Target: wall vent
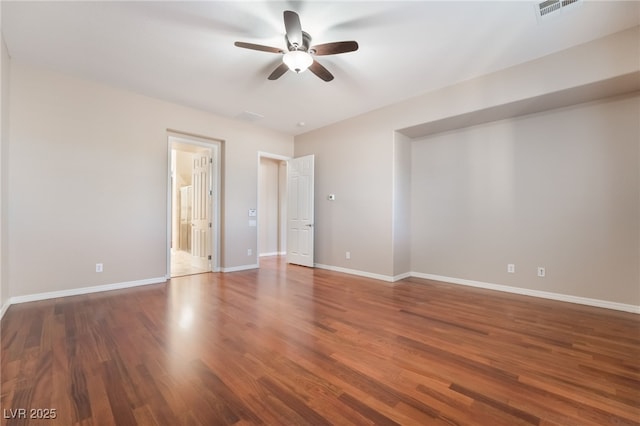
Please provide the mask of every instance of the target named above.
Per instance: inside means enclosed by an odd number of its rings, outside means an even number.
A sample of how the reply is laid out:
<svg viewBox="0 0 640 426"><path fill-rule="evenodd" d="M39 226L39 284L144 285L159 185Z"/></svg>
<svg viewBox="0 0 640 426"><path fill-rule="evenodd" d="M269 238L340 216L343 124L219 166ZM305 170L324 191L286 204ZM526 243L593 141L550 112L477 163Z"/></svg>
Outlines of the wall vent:
<svg viewBox="0 0 640 426"><path fill-rule="evenodd" d="M550 16L555 16L560 15L563 11L567 10L572 9L583 2L583 0L546 0L541 2L537 2L535 6L536 12L536 16L538 20L546 18Z"/></svg>

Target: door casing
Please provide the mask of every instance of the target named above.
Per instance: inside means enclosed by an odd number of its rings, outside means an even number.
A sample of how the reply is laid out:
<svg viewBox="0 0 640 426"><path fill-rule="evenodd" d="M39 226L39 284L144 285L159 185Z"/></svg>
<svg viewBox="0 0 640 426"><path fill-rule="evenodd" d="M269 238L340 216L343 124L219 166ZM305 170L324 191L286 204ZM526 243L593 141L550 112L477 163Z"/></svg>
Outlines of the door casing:
<svg viewBox="0 0 640 426"><path fill-rule="evenodd" d="M259 151L258 154L257 160L258 180L260 179L260 175L261 159L264 158L286 162L288 165L288 161L292 159L292 157L285 156ZM284 228L283 233L285 251L286 253L286 242L287 238L286 227L286 221L287 209L284 208L279 219L281 226ZM258 220L257 239L256 244L258 264L259 266L260 258L259 250L260 244L259 238L260 234L260 223ZM258 189L258 198L256 202L256 206L261 206L260 199L261 195L262 195ZM283 192L286 198L287 189L285 188ZM257 188L261 188L259 180L257 183ZM284 184L286 185L288 179L284 178ZM258 214L262 214L259 211Z"/></svg>
<svg viewBox="0 0 640 426"><path fill-rule="evenodd" d="M173 146L177 144L191 146L196 150L208 149L212 160L210 174L211 172L211 188L212 194L210 198L210 204L209 208L211 225L211 230L209 240L210 252L212 253L211 266L210 270L217 273L220 269L220 261L221 255L220 250L221 196L221 151L222 141L206 137L183 134L173 131L168 131L167 144L167 222L166 259L167 264L166 275L166 279L171 278L171 243L172 221L172 188L171 151Z"/></svg>

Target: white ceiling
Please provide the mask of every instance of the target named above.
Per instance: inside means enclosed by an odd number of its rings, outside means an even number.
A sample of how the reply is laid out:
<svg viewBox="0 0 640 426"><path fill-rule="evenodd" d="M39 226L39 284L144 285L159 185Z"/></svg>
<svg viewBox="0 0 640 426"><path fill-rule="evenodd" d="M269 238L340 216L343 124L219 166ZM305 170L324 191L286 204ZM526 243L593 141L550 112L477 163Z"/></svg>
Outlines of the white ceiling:
<svg viewBox="0 0 640 426"><path fill-rule="evenodd" d="M14 2L2 0L2 30L12 58L236 119L246 111L264 116L255 124L295 135L442 87L524 62L640 24L640 1L586 1L579 6L539 22L535 14L535 1L447 1L299 1L99 2ZM299 13L303 29L313 37L312 44L355 39L361 47L357 52L317 58L336 78L327 84L308 71L298 75L289 72L274 82L266 78L281 61L280 55L237 48L233 44L235 40L284 48L283 10L293 10Z"/></svg>

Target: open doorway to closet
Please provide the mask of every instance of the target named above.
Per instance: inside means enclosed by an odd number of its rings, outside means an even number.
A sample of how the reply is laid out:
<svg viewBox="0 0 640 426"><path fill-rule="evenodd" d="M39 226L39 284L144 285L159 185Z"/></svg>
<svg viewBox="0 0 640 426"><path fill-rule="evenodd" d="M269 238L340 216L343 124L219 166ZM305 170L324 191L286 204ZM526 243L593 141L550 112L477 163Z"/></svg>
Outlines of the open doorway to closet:
<svg viewBox="0 0 640 426"><path fill-rule="evenodd" d="M287 194L287 157L263 153L259 153L258 191L258 251L259 259L269 256L284 256L286 252L287 233L286 228Z"/></svg>
<svg viewBox="0 0 640 426"><path fill-rule="evenodd" d="M169 140L170 169L169 174L169 215L168 226L169 232L168 251L168 277L172 277L217 271L219 263L219 183L219 142L192 137L170 135Z"/></svg>

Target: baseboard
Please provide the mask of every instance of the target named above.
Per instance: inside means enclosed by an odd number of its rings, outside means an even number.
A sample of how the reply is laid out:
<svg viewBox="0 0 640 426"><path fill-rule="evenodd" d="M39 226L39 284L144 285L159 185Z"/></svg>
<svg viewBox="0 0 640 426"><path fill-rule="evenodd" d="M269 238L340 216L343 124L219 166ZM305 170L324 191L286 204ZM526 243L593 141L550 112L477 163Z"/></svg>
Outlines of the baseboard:
<svg viewBox="0 0 640 426"><path fill-rule="evenodd" d="M597 299L588 298L530 289L502 285L483 282L456 278L423 273L411 272L411 277L419 278L455 284L505 292L554 300L622 311L638 314L640 314L640 306L619 303Z"/></svg>
<svg viewBox="0 0 640 426"><path fill-rule="evenodd" d="M6 312L10 306L11 303L8 299L0 308L0 319L1 321L3 317Z"/></svg>
<svg viewBox="0 0 640 426"><path fill-rule="evenodd" d="M264 257L277 256L281 256L286 254L286 252L270 252L268 253L263 253L259 254L259 257Z"/></svg>
<svg viewBox="0 0 640 426"><path fill-rule="evenodd" d="M334 266L319 264L314 264L317 268L389 282L394 282L407 278L412 277L474 287L548 299L597 307L640 314L640 306L582 297L496 284L437 275L414 272L394 276L390 276ZM166 282L165 276L147 279L89 287L12 297L0 307L0 321L3 317L10 305L48 299L122 289ZM234 272L259 268L258 263L227 268L221 268L222 272Z"/></svg>
<svg viewBox="0 0 640 426"><path fill-rule="evenodd" d="M393 278L393 282L395 282L404 279L409 278L412 276L410 272L406 273L394 276Z"/></svg>
<svg viewBox="0 0 640 426"><path fill-rule="evenodd" d="M340 267L328 265L320 264L313 264L317 268L324 269L347 274L365 277L388 282L395 282L395 277L373 273L357 270Z"/></svg>
<svg viewBox="0 0 640 426"><path fill-rule="evenodd" d="M591 306L633 313L640 314L640 306L626 304L602 300L529 289L456 278L437 275L414 272L405 273L395 276L390 276L345 268L335 266L320 264L315 264L315 267L322 269L375 279L387 282L395 282L403 279L412 277L444 282L449 283L499 291L560 301Z"/></svg>
<svg viewBox="0 0 640 426"><path fill-rule="evenodd" d="M235 272L254 269L260 268L258 264L252 264L250 265L243 265L232 267L225 268L221 268L222 273Z"/></svg>
<svg viewBox="0 0 640 426"><path fill-rule="evenodd" d="M56 298L80 295L99 292L123 289L141 286L166 282L165 277L154 278L125 282L80 288L65 290L41 293L21 296L17 296L10 298L9 304L16 304L42 300Z"/></svg>

